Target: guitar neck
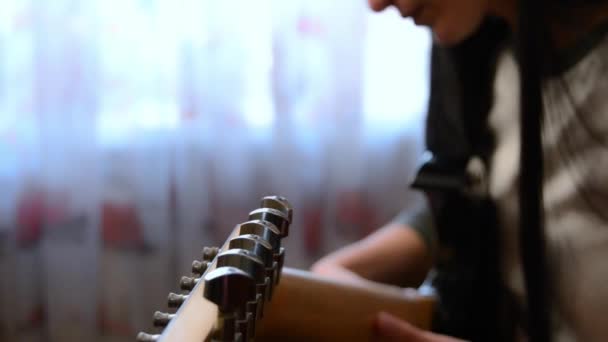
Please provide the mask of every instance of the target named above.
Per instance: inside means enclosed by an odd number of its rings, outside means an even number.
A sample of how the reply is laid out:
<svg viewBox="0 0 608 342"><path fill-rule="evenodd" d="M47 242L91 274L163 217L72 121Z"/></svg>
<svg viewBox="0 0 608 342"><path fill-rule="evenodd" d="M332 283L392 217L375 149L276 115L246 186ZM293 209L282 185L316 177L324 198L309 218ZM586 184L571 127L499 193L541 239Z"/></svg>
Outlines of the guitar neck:
<svg viewBox="0 0 608 342"><path fill-rule="evenodd" d="M211 340L226 341L250 341L255 338L259 341L370 341L373 337L373 320L378 311L386 311L423 329L430 328L434 303L432 298L415 294L405 295L404 291L392 287L377 285L366 286L341 282L307 272L283 267L285 249L281 245L281 239L287 236L292 218L292 207L286 199L275 195L262 198L261 207L249 213L249 221L236 225L224 244L218 248L207 248L203 250L202 261L195 260L192 265L193 277L184 277L180 283L182 290L189 291L187 295L170 294L168 300L170 307L179 307L174 314L155 311L153 323L163 331L158 334L139 333L136 338L140 342L198 342Z"/></svg>
<svg viewBox="0 0 608 342"><path fill-rule="evenodd" d="M433 297L418 295L405 295L403 291L384 286L372 287L341 282L307 272L284 267L280 284L277 288L272 300L266 308L263 318L257 328L256 338L261 341L272 340L307 341L370 341L373 337L373 318L380 311L388 312L423 329L430 329L434 301Z"/></svg>

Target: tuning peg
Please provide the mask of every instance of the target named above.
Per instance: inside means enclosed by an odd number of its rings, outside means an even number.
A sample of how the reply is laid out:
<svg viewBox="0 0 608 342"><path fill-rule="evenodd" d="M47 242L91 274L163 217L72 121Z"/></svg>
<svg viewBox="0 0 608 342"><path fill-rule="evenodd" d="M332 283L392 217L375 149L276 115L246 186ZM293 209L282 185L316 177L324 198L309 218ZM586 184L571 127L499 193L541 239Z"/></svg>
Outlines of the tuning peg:
<svg viewBox="0 0 608 342"><path fill-rule="evenodd" d="M243 249L248 251L252 253L256 256L263 262L266 267L272 266L273 258L273 254L272 247L267 241L263 239L259 236L254 234L243 234L245 235L240 235L230 240L229 245L229 249Z"/></svg>
<svg viewBox="0 0 608 342"><path fill-rule="evenodd" d="M156 311L153 316L153 326L158 327L164 327L168 325L171 320L175 315L175 314L164 313L159 311Z"/></svg>
<svg viewBox="0 0 608 342"><path fill-rule="evenodd" d="M203 275L204 273L207 269L209 265L209 262L194 260L192 264L192 271L194 274Z"/></svg>
<svg viewBox="0 0 608 342"><path fill-rule="evenodd" d="M205 284L203 293L204 297L218 306L219 316L218 324L214 334L214 338L221 341L231 341L236 340L239 334L237 328L247 327L245 341L254 336L253 326L256 321L251 319L251 314L246 313L247 303L255 300L256 296L256 281L250 274L236 267L219 267L205 275L204 280Z"/></svg>
<svg viewBox="0 0 608 342"><path fill-rule="evenodd" d="M160 336L161 335L155 334L157 335L148 334L143 332L139 332L136 338L136 341L139 342L155 342L159 340Z"/></svg>
<svg viewBox="0 0 608 342"><path fill-rule="evenodd" d="M285 248L281 247L278 254L275 254L275 259L277 263L277 267L278 271L277 270L277 275L275 278L275 285L278 285L280 281L281 276L281 272L284 264L285 258Z"/></svg>
<svg viewBox="0 0 608 342"><path fill-rule="evenodd" d="M290 224L293 223L293 208L289 201L285 197L279 196L266 196L261 199L261 208L270 208L278 210L286 214L288 220Z"/></svg>
<svg viewBox="0 0 608 342"><path fill-rule="evenodd" d="M274 253L278 253L281 245L281 241L280 232L276 226L270 222L266 221L258 220L252 220L239 224L239 235L245 235L249 234L256 235L260 237L269 243L272 247Z"/></svg>
<svg viewBox="0 0 608 342"><path fill-rule="evenodd" d="M174 293L169 293L167 300L168 302L168 307L171 308L175 308L179 307L187 300L188 296Z"/></svg>
<svg viewBox="0 0 608 342"><path fill-rule="evenodd" d="M230 249L217 255L217 267L235 267L245 272L253 277L257 284L263 283L265 275L264 270L264 265L260 258L248 250L240 249Z"/></svg>
<svg viewBox="0 0 608 342"><path fill-rule="evenodd" d="M277 264L275 273L274 282L275 285L279 283L280 277L280 271L284 263L285 251L281 246L281 238L280 233L274 224L270 222L257 219L257 220L248 221L239 225L239 234L242 235L251 234L259 236L271 244L274 254L274 258Z"/></svg>
<svg viewBox="0 0 608 342"><path fill-rule="evenodd" d="M216 256L218 253L219 252L219 248L217 247L204 247L202 253L203 261L211 262Z"/></svg>
<svg viewBox="0 0 608 342"><path fill-rule="evenodd" d="M250 306L251 312L255 314L256 318L261 318L263 314L263 307L267 297L267 289L270 285L269 279L266 276L265 268L263 262L255 255L247 250L239 249L230 249L217 255L217 267L235 267L247 273L255 280L257 293L257 298Z"/></svg>
<svg viewBox="0 0 608 342"><path fill-rule="evenodd" d="M279 210L270 208L259 208L249 213L249 220L258 220L267 221L275 225L278 229L280 233L281 239L287 236L289 232L289 228L290 222L286 214Z"/></svg>
<svg viewBox="0 0 608 342"><path fill-rule="evenodd" d="M268 242L257 235L251 234L246 234L235 237L229 241L229 249L243 249L252 253L262 261L266 270L266 275L269 279L269 285L266 290L266 298L270 301L272 294L273 286L277 268L274 259L272 248Z"/></svg>
<svg viewBox="0 0 608 342"><path fill-rule="evenodd" d="M200 279L201 278L195 278L184 276L180 279L180 287L182 290L191 291L196 285Z"/></svg>

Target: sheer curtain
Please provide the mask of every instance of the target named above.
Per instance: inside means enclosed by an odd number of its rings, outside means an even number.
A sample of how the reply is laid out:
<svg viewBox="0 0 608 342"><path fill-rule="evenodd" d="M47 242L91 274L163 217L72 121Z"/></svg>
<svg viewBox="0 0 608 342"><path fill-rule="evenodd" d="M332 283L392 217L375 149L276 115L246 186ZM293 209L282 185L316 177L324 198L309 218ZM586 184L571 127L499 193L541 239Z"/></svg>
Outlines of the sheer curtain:
<svg viewBox="0 0 608 342"><path fill-rule="evenodd" d="M0 341L132 341L137 330L149 328L152 312L165 307L164 300L204 245L221 244L235 224L243 221L264 194L286 195L295 206L295 221L287 245L287 265L304 268L323 253L368 234L401 210L415 204L416 195L406 188L421 149L422 121L426 100L429 35L393 13L370 15L364 1L282 0L249 1L185 0L4 0L0 14L0 294Z"/></svg>

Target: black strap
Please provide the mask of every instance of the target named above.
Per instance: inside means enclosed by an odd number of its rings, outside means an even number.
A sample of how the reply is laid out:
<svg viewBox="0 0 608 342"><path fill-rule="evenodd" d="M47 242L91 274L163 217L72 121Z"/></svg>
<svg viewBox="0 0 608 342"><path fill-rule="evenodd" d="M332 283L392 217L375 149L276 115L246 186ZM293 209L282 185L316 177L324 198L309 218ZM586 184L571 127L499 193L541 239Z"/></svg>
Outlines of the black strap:
<svg viewBox="0 0 608 342"><path fill-rule="evenodd" d="M541 135L541 126L543 109L541 87L541 69L542 47L538 44L542 43L541 6L540 1L519 0L519 30L517 51L521 74L521 100L520 104L521 140L519 194L519 238L527 301L528 332L530 340L536 342L547 342L551 340L548 272L545 249L542 198L543 176L543 157Z"/></svg>
<svg viewBox="0 0 608 342"><path fill-rule="evenodd" d="M506 305L499 264L500 245L494 205L489 197L473 199L453 189L439 189L426 186L427 192L432 199L440 243L451 255L451 260L440 262L437 279L437 286L447 308L442 314L444 325L438 328L444 332L474 341L506 341L512 338L513 320ZM433 47L431 78L431 93L427 123L427 146L434 156L435 166L426 168L434 171L436 175L443 172L448 184L456 184L465 170L468 160L475 156L481 158L487 165L494 147L493 137L487 125L487 117L493 101L493 81L497 56L508 37L508 29L503 22L490 18L474 36L458 46L451 48Z"/></svg>

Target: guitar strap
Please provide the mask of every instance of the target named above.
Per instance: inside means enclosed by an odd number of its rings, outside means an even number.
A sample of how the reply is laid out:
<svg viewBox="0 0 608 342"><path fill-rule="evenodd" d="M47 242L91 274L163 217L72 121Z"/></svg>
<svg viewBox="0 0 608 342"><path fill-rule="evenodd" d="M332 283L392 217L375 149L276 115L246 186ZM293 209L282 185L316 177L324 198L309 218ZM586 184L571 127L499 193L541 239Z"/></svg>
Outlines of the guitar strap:
<svg viewBox="0 0 608 342"><path fill-rule="evenodd" d="M420 168L412 185L413 188L423 190L427 196L433 216L439 244L433 277L430 281L439 297L439 305L434 322L435 331L474 341L512 341L510 333L514 331L512 306L503 288L499 265L500 247L495 205L487 193L487 167L494 145L493 137L487 124L487 118L492 104L494 75L497 56L508 37L506 24L495 19L488 19L477 34L458 46L450 48L433 47L431 62L431 92L426 127L427 158Z"/></svg>

